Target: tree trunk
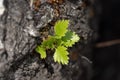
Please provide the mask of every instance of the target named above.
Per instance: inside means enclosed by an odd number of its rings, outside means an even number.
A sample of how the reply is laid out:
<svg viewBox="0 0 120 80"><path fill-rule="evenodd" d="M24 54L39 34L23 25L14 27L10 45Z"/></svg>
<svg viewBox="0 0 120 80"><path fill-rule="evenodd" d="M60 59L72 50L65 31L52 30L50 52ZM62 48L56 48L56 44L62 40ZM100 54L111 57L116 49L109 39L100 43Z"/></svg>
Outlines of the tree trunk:
<svg viewBox="0 0 120 80"><path fill-rule="evenodd" d="M91 74L92 74L91 67L91 61L86 57L90 57L90 53L89 55L90 49L86 46L89 46L89 42L90 42L92 38L93 32L88 23L89 14L88 16L89 9L88 6L88 2L80 0L73 0L75 1L69 0L59 0L64 2L55 1L51 2L53 0L40 0L39 4L33 4L29 1L31 0L4 0L4 6L5 10L3 14L1 15L0 20L0 80L90 80ZM77 33L80 37L80 42L73 47L69 50L71 54L70 57L70 61L68 65L62 65L54 62L52 56L51 57L52 52L50 52L49 56L44 60L40 59L39 54L34 51L35 48L37 44L41 43L41 38L45 37L46 34L39 34L43 32L47 33L52 32L52 29L55 21L59 20L60 19L68 19L70 20L70 24L69 28Z"/></svg>

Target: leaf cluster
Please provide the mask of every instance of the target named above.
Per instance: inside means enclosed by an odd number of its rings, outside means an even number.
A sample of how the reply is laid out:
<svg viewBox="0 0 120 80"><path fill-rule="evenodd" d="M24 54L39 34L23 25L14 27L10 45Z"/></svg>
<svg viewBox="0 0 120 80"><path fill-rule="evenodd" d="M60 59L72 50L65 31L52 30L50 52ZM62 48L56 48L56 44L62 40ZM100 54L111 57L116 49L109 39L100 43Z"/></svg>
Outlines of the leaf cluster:
<svg viewBox="0 0 120 80"><path fill-rule="evenodd" d="M69 52L67 51L68 47L72 47L75 43L79 41L80 38L79 37L76 33L69 30L68 31L69 20L59 20L55 23L54 30L54 34L52 37L51 35L45 40L40 44L42 45L38 45L36 49L36 51L41 55L39 56L43 59L46 58L47 54L46 56L46 50L49 49L55 50L55 52L53 56L55 62L61 63L64 64L68 64L69 60L69 56L68 58Z"/></svg>

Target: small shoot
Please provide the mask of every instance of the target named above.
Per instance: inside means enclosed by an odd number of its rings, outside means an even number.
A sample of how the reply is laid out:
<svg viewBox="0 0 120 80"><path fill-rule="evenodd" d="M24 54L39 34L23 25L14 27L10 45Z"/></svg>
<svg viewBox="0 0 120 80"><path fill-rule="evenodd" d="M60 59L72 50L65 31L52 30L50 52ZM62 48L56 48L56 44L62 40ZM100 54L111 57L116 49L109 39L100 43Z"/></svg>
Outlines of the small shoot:
<svg viewBox="0 0 120 80"><path fill-rule="evenodd" d="M38 45L36 49L37 52L42 56L39 56L43 59L45 59L47 54L46 51L48 49L55 50L55 52L53 56L54 61L60 63L67 65L69 63L69 59L68 54L69 56L68 47L72 47L75 43L79 41L80 37L74 32L73 32L70 30L68 30L69 22L69 20L59 20L55 23L54 30L54 34L53 36L49 35L49 37L40 44L42 45Z"/></svg>

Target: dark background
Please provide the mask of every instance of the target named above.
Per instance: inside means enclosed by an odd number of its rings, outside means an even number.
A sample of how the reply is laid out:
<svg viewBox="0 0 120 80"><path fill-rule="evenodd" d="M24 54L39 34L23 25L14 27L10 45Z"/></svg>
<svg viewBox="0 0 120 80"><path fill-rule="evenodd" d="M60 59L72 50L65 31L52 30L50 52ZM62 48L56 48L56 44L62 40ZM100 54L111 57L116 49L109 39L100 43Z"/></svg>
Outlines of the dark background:
<svg viewBox="0 0 120 80"><path fill-rule="evenodd" d="M109 41L116 40L120 39L120 0L95 0L94 8L96 12L96 17L98 20L98 24L97 22L98 28L98 38L96 42L96 43L105 42ZM120 80L120 44L118 43L114 44L113 45L94 48L93 58L93 62L94 76L92 80Z"/></svg>

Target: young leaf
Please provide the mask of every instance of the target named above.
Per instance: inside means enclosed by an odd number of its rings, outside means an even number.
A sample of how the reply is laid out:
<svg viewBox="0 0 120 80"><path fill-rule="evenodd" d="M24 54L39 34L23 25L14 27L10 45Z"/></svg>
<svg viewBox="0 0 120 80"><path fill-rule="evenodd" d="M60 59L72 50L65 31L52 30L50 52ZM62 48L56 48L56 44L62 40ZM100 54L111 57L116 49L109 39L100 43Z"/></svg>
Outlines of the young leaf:
<svg viewBox="0 0 120 80"><path fill-rule="evenodd" d="M46 38L46 40L42 42L42 47L46 48L47 49L53 49L54 48L54 44L55 40L54 37L50 36L50 38L49 36L47 40Z"/></svg>
<svg viewBox="0 0 120 80"><path fill-rule="evenodd" d="M40 46L37 46L36 51L37 52L39 53L41 58L44 59L42 58L46 58L46 53L45 49Z"/></svg>
<svg viewBox="0 0 120 80"><path fill-rule="evenodd" d="M59 39L60 38L65 35L65 34L67 31L68 26L69 24L69 20L60 20L56 22L54 27L55 37L56 35Z"/></svg>
<svg viewBox="0 0 120 80"><path fill-rule="evenodd" d="M58 46L58 48L56 48L55 52L53 58L54 56L54 61L60 63L64 64L68 64L69 57L68 56L69 53L67 52L67 48L63 46Z"/></svg>
<svg viewBox="0 0 120 80"><path fill-rule="evenodd" d="M73 47L71 46L75 44L75 42L78 42L80 38L79 37L78 35L73 32L69 31L68 31L64 37L62 38L63 42L62 44L67 47Z"/></svg>
<svg viewBox="0 0 120 80"><path fill-rule="evenodd" d="M65 36L62 37L62 40L66 42L72 38L73 34L73 32L71 31L67 31L65 35Z"/></svg>
<svg viewBox="0 0 120 80"><path fill-rule="evenodd" d="M79 37L76 33L75 35L75 32L73 32L73 36L72 36L71 40L73 43L78 42L80 38Z"/></svg>

